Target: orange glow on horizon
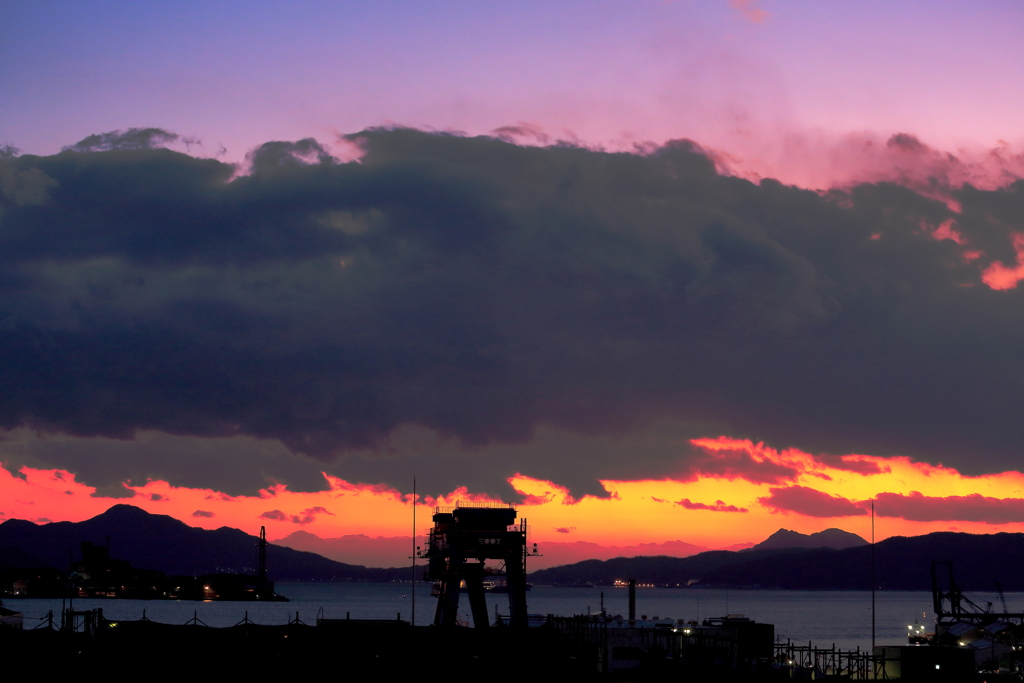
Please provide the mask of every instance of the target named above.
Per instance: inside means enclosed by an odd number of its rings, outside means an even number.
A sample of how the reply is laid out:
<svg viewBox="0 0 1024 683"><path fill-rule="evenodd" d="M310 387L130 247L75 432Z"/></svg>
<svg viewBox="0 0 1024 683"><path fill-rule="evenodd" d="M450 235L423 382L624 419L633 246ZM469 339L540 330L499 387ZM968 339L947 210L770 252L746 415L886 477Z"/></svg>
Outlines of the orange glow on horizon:
<svg viewBox="0 0 1024 683"><path fill-rule="evenodd" d="M689 473L663 480L601 481L609 495L573 498L566 487L519 473L508 480L523 499L517 508L528 521L533 541L621 546L680 541L711 548L761 541L782 526L807 534L835 526L868 538L870 531L868 502L876 499L876 538L953 530L981 533L1024 530L1024 474L1014 471L971 477L951 468L912 461L905 457L882 457L866 455L816 456L793 448L778 450L747 440L718 437L692 440L700 454L687 462ZM279 483L251 496L230 496L214 490L175 487L162 480L127 488L135 495L121 500L94 496L95 489L79 482L67 471L23 468L20 478L0 468L0 520L19 518L37 522L85 520L121 501L207 529L229 526L254 534L264 524L272 541L300 530L328 539L353 534L389 537L409 535L412 497L385 485L356 484L324 474L328 489L318 492L292 492ZM430 510L437 505L453 505L457 500L483 502L493 499L461 488L436 498L420 496L419 534L430 528ZM967 519L944 519L961 511ZM1004 511L987 519L988 510Z"/></svg>

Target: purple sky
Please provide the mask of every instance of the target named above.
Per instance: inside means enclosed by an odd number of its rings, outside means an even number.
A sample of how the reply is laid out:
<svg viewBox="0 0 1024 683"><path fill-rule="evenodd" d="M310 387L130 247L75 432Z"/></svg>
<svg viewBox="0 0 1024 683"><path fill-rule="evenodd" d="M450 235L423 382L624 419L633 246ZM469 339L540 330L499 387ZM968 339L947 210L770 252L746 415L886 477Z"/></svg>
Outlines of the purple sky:
<svg viewBox="0 0 1024 683"><path fill-rule="evenodd" d="M724 436L820 454L902 455L976 474L1019 468L1024 379L1024 109L1024 5L1017 0L933 1L638 0L517 2L174 2L1 2L0 11L0 464L67 469L90 486L123 494L122 482L156 480L241 495L276 481L306 492L324 486L323 471L353 481L399 486L414 471L434 495L461 487L505 494L515 473L559 483L579 495L604 492L598 481L687 477L706 459L690 440ZM359 146L362 163L340 163Z"/></svg>
<svg viewBox="0 0 1024 683"><path fill-rule="evenodd" d="M313 136L328 143L337 135L389 123L478 134L525 122L549 135L622 150L636 143L686 137L732 155L737 165L808 184L829 176L850 136L882 140L903 131L943 150L992 148L1001 139L1020 149L1024 105L1024 5L1008 0L973 2L833 2L637 0L631 1L523 2L219 3L40 2L3 4L0 14L4 32L0 53L0 141L35 154L50 154L93 133L152 125L203 141L199 153L237 160L261 142Z"/></svg>

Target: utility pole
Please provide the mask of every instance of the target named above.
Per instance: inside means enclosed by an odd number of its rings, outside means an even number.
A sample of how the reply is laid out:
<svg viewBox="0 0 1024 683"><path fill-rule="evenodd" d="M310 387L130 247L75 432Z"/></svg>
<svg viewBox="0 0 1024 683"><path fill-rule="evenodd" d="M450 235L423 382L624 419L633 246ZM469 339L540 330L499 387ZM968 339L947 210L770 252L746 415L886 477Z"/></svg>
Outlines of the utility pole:
<svg viewBox="0 0 1024 683"><path fill-rule="evenodd" d="M413 507L412 514L413 527L412 532L412 567L411 600L411 624L415 627L416 612L415 614L416 594L416 561L417 551L416 540L417 536L416 521L416 509L417 505L416 484L416 478L414 474L413 481L413 499L412 503Z"/></svg>
<svg viewBox="0 0 1024 683"><path fill-rule="evenodd" d="M875 546L875 517L874 500L872 500L871 505L871 605L872 650L873 655L876 642L876 569Z"/></svg>
<svg viewBox="0 0 1024 683"><path fill-rule="evenodd" d="M258 580L261 584L267 582L266 556L267 550L267 544L265 526L261 526L259 541L258 570Z"/></svg>

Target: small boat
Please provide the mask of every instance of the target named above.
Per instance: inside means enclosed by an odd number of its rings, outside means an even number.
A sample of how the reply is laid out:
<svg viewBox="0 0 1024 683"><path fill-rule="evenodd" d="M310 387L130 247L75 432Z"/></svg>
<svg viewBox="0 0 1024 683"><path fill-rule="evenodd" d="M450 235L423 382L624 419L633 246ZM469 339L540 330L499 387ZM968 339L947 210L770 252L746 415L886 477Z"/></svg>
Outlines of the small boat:
<svg viewBox="0 0 1024 683"><path fill-rule="evenodd" d="M490 593L508 594L508 586L506 582L491 580L483 582L484 591ZM533 584L531 583L526 583L525 586L526 591L531 591Z"/></svg>

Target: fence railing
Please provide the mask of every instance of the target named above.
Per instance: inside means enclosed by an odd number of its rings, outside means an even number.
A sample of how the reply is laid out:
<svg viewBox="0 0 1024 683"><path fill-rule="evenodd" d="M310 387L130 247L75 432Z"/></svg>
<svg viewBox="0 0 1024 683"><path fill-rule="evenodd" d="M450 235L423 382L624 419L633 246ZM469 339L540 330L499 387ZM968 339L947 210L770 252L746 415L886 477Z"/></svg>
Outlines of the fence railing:
<svg viewBox="0 0 1024 683"><path fill-rule="evenodd" d="M814 647L810 641L807 645L799 645L788 641L784 643L774 643L774 660L777 665L809 670L813 670L817 674L832 676L846 676L850 680L888 680L884 656L877 656L867 651L862 651L859 647L854 650L842 650L835 647L825 648Z"/></svg>
<svg viewBox="0 0 1024 683"><path fill-rule="evenodd" d="M456 509L463 508L507 509L514 509L516 504L497 501L469 501L457 500L454 506L436 506L434 509L434 514L447 513L453 513Z"/></svg>

